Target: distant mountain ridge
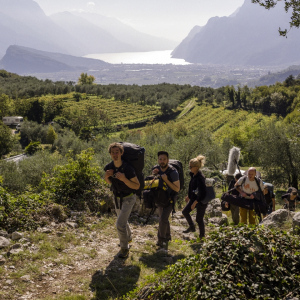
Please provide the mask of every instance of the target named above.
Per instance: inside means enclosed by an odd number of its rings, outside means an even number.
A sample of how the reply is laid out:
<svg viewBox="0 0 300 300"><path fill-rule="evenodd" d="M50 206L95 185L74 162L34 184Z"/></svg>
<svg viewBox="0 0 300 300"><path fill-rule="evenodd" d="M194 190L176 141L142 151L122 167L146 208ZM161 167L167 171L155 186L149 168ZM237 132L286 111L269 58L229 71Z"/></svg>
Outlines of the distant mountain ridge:
<svg viewBox="0 0 300 300"><path fill-rule="evenodd" d="M11 45L19 45L45 51L57 52L79 56L87 55L92 53L138 51L165 50L173 49L177 43L166 39L155 37L139 32L115 19L106 17L96 14L86 16L85 14L78 15L72 14L67 12L53 15L48 17L34 0L0 0L0 59L5 53L7 48ZM99 19L98 23L94 20Z"/></svg>
<svg viewBox="0 0 300 300"><path fill-rule="evenodd" d="M8 48L5 55L0 61L0 67L10 72L19 74L42 73L49 73L67 71L75 71L86 72L91 69L96 70L102 69L110 65L109 64L100 60L78 57L59 53L55 53L43 51L21 46L13 45Z"/></svg>
<svg viewBox="0 0 300 300"><path fill-rule="evenodd" d="M300 45L300 30L294 29L289 32L287 38L279 36L278 29L280 25L283 28L289 28L289 14L285 14L280 1L274 9L266 10L258 5L251 3L251 0L245 0L242 7L229 17L215 17L210 19L204 27L194 27L190 33L175 49L172 53L172 57L185 59L187 61L192 63L213 64L238 65L264 65L285 66L300 63L300 57L299 53Z"/></svg>

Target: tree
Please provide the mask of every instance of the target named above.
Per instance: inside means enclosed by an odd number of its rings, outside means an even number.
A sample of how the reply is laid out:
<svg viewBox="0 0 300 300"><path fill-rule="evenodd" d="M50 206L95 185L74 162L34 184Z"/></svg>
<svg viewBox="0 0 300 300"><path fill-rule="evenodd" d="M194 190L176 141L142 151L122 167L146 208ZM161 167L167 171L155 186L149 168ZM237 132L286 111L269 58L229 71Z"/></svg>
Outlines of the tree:
<svg viewBox="0 0 300 300"><path fill-rule="evenodd" d="M2 123L1 125L0 123L0 159L1 157L1 156L9 153L12 149L14 141L14 139L11 131L10 128Z"/></svg>
<svg viewBox="0 0 300 300"><path fill-rule="evenodd" d="M0 117L2 120L2 117L6 116L13 115L14 111L14 104L12 100L6 95L4 94L0 94Z"/></svg>
<svg viewBox="0 0 300 300"><path fill-rule="evenodd" d="M286 126L286 124L276 124L276 122L271 122L268 124L263 124L262 128L258 135L258 138L254 138L250 144L249 151L251 153L258 159L257 163L262 166L263 169L266 173L268 180L272 180L274 183L283 184L297 188L299 179L300 163L299 149L300 145L300 139L297 135L297 128L294 126Z"/></svg>
<svg viewBox="0 0 300 300"><path fill-rule="evenodd" d="M284 0L284 9L286 13L288 12L291 7L292 12L290 24L290 30L292 27L299 28L300 26L300 1L298 0ZM262 6L268 9L275 7L278 3L278 0L252 0L253 3L257 3ZM279 28L279 34L282 36L286 36L288 31L287 29L281 30L281 28Z"/></svg>
<svg viewBox="0 0 300 300"><path fill-rule="evenodd" d="M47 133L47 142L52 145L53 145L55 140L56 140L57 136L57 134L54 129L53 126L50 125Z"/></svg>
<svg viewBox="0 0 300 300"><path fill-rule="evenodd" d="M235 90L233 86L227 86L226 89L226 93L229 100L232 104L232 108L236 107L235 106Z"/></svg>
<svg viewBox="0 0 300 300"><path fill-rule="evenodd" d="M87 73L81 73L80 78L79 76L78 83L79 85L83 85L87 84L89 85L93 84L94 80L95 82L95 77L92 75L87 75Z"/></svg>

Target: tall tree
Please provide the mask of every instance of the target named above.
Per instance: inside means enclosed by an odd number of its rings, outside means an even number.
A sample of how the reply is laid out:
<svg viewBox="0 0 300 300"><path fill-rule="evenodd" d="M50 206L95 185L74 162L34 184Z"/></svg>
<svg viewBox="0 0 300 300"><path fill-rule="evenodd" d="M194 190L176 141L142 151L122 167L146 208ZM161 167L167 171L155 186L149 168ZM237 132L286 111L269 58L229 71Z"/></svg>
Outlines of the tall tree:
<svg viewBox="0 0 300 300"><path fill-rule="evenodd" d="M47 135L47 139L46 137L48 143L52 145L53 145L55 140L56 140L57 136L57 134L54 129L53 126L50 125L48 129Z"/></svg>
<svg viewBox="0 0 300 300"><path fill-rule="evenodd" d="M268 180L272 180L276 183L281 184L288 184L288 186L292 186L298 189L298 185L300 168L300 155L299 157L300 139L298 135L298 129L294 126L286 126L286 124L279 124L272 121L268 124L263 124L262 128L257 138L254 138L250 144L249 150L254 154L258 160L257 163L262 166L263 169L266 173Z"/></svg>
<svg viewBox="0 0 300 300"><path fill-rule="evenodd" d="M1 156L9 153L12 149L14 141L14 139L10 128L2 123L1 121L0 124L0 159L1 157Z"/></svg>
<svg viewBox="0 0 300 300"><path fill-rule="evenodd" d="M88 85L93 84L94 80L95 82L95 77L93 75L89 75L86 73L81 73L81 74L78 80L78 84L81 85L90 84Z"/></svg>

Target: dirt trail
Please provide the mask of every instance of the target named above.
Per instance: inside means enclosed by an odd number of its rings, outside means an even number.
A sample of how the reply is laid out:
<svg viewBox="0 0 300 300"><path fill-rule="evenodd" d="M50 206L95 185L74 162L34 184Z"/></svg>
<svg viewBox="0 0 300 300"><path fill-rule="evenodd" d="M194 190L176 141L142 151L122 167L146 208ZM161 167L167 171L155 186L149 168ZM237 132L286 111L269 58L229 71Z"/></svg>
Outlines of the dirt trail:
<svg viewBox="0 0 300 300"><path fill-rule="evenodd" d="M181 232L186 228L186 224L180 213L177 213L171 222L172 241L170 243L168 253L164 251L157 251L156 241L157 227L157 217L152 217L149 225L143 225L144 218L133 216L130 220L133 236L129 257L125 260L116 256L119 250L117 233L114 225L115 217L96 219L89 219L88 224L81 228L69 228L61 224L52 224L48 233L43 235L37 232L33 233L41 236L40 243L33 243L22 253L6 258L6 262L0 268L0 300L18 299L112 299L125 294L136 287L139 283L143 281L145 276L159 272L177 260L193 253L193 249L184 240L196 239L196 234L185 234ZM52 255L46 251L41 252L41 247L46 247L47 242L59 248L59 238L67 239L70 234L74 236L73 240L65 244L64 249ZM43 257L39 257L39 253L43 253ZM0 255L6 252L0 250ZM76 298L81 294L83 298ZM29 237L29 232L24 234Z"/></svg>

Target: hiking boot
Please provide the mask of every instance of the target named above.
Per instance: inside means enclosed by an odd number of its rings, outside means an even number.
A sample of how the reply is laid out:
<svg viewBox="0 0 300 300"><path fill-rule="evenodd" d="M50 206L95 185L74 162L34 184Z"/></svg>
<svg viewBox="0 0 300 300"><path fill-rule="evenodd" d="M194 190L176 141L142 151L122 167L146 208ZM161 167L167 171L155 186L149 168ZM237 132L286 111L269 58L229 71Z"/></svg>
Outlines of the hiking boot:
<svg viewBox="0 0 300 300"><path fill-rule="evenodd" d="M165 250L168 250L168 241L162 243L162 247L161 248Z"/></svg>
<svg viewBox="0 0 300 300"><path fill-rule="evenodd" d="M127 258L129 254L129 249L123 248L122 247L118 254L118 257L121 258Z"/></svg>
<svg viewBox="0 0 300 300"><path fill-rule="evenodd" d="M189 226L188 229L184 230L183 233L195 232L196 231L195 226Z"/></svg>
<svg viewBox="0 0 300 300"><path fill-rule="evenodd" d="M128 242L128 244L132 243L132 237ZM118 244L118 248L119 247L122 245ZM132 245L129 245L129 249L131 246Z"/></svg>
<svg viewBox="0 0 300 300"><path fill-rule="evenodd" d="M157 241L156 246L161 247L162 247L162 243L164 242L161 241Z"/></svg>
<svg viewBox="0 0 300 300"><path fill-rule="evenodd" d="M155 244L159 247L158 250L168 250L168 241L160 241Z"/></svg>

